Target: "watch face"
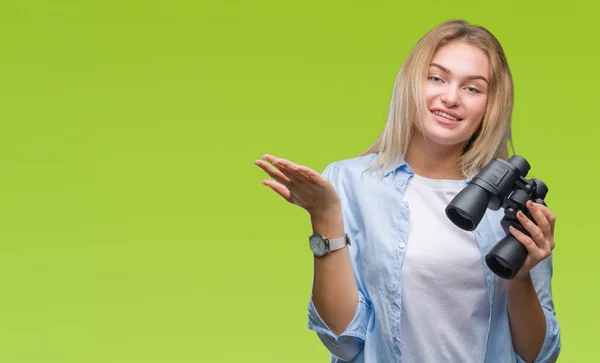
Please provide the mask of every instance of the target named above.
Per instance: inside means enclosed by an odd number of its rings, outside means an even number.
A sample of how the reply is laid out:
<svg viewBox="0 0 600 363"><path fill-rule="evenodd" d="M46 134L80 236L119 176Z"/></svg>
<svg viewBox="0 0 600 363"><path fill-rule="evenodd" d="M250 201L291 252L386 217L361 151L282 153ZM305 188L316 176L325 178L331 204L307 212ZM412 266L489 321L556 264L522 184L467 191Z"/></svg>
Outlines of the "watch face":
<svg viewBox="0 0 600 363"><path fill-rule="evenodd" d="M320 235L314 234L309 238L310 246L311 249L315 255L320 256L324 255L326 251L326 245L324 240Z"/></svg>

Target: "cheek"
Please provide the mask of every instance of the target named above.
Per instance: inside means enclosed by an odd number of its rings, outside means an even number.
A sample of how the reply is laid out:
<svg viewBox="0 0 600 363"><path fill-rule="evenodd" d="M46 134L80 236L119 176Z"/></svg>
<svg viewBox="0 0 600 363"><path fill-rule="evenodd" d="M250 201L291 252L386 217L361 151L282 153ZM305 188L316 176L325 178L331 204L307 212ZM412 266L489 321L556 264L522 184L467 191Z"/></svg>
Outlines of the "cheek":
<svg viewBox="0 0 600 363"><path fill-rule="evenodd" d="M487 100L487 99L482 97L482 99L476 100L470 105L471 115L474 120L479 121L483 116L486 110Z"/></svg>
<svg viewBox="0 0 600 363"><path fill-rule="evenodd" d="M427 105L429 106L437 96L437 93L435 89L429 85L425 87L425 100Z"/></svg>

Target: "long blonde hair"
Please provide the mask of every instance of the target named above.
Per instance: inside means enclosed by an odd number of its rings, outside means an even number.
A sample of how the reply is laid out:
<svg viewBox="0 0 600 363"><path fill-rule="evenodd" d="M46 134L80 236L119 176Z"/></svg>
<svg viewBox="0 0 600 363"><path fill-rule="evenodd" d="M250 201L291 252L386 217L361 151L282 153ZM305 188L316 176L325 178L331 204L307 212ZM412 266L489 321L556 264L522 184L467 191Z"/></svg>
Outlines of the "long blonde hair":
<svg viewBox="0 0 600 363"><path fill-rule="evenodd" d="M400 69L395 80L387 122L380 136L362 155L378 153L378 157L370 168L382 167L383 171L400 162L406 153L413 133L413 123L427 113L424 92L424 86L430 62L438 49L449 42L462 41L477 47L487 55L491 68L491 78L486 108L481 124L468 141L458 163L459 169L465 177L473 176L483 167L496 157L508 159L508 140L514 153L511 131L511 123L514 94L512 76L503 50L498 40L486 29L480 26L472 25L462 20L450 20L429 31L415 46Z"/></svg>

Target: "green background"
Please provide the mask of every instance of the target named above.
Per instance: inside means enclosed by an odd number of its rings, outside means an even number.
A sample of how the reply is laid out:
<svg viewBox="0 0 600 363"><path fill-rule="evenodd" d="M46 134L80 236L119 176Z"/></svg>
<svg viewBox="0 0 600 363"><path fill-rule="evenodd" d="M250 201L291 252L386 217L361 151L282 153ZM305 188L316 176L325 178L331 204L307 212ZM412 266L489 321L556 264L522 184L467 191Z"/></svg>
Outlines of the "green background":
<svg viewBox="0 0 600 363"><path fill-rule="evenodd" d="M597 332L600 321L598 178L598 87L600 83L597 9L587 2L463 1L308 1L300 2L262 1L48 1L2 0L0 14L0 362L166 362L326 362L329 354L308 328L306 310L310 292L313 262L306 239L310 232L309 216L260 184L264 174L252 163L264 152L287 158L320 171L331 161L353 157L366 149L383 128L395 75L410 49L427 30L450 18L462 18L488 28L503 42L516 84L514 131L517 151L533 164L529 176L539 177L549 185L548 203L557 216L554 296L564 344L560 362L599 362Z"/></svg>

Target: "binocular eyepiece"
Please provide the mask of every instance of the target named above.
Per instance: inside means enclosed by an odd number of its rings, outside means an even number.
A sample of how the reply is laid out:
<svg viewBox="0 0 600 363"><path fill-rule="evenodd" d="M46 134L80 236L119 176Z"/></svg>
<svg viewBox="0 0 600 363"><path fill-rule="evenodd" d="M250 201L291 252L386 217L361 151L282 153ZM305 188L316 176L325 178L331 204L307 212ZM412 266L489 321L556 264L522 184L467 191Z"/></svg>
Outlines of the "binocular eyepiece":
<svg viewBox="0 0 600 363"><path fill-rule="evenodd" d="M497 275L505 279L513 279L522 266L527 255L527 250L509 231L510 225L529 236L529 234L517 219L517 211L521 211L531 220L535 223L526 206L528 200L545 205L544 199L548 191L547 187L541 180L525 178L530 169L529 163L522 156L514 155L507 161L497 158L493 160L476 175L468 185L455 196L445 209L446 215L455 225L464 230L471 231L477 227L484 215L487 208L494 210L504 207L504 216L500 223L507 235L496 244L485 256L485 261L488 267Z"/></svg>

